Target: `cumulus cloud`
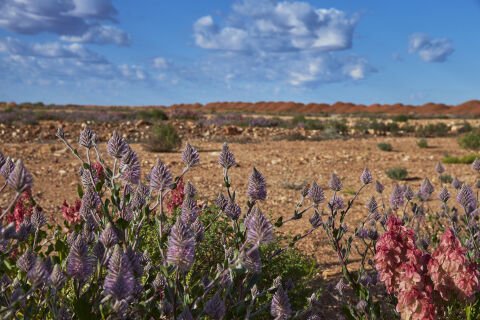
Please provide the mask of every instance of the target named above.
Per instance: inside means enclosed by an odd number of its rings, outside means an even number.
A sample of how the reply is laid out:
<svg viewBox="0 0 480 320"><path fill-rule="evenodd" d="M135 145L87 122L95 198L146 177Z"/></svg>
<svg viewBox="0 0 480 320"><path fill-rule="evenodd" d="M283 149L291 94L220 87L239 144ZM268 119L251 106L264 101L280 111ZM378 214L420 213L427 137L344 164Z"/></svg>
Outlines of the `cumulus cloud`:
<svg viewBox="0 0 480 320"><path fill-rule="evenodd" d="M158 69L165 69L169 67L169 63L168 62L165 58L161 57L155 57L152 62L153 66Z"/></svg>
<svg viewBox="0 0 480 320"><path fill-rule="evenodd" d="M268 0L244 0L234 4L231 15L222 23L215 22L212 16L208 15L200 18L194 23L194 38L197 45L202 48L229 51L257 52L277 52L313 50L318 51L331 51L351 49L353 33L358 19L356 15L350 16L344 12L333 8L326 9L322 8L316 8L306 2L289 2L285 1L279 2Z"/></svg>
<svg viewBox="0 0 480 320"><path fill-rule="evenodd" d="M91 43L104 45L105 44L115 44L121 46L126 46L130 44L130 39L129 35L122 30L116 27L108 25L99 25L97 26L93 26L80 36L61 36L61 40L69 42L86 43Z"/></svg>
<svg viewBox="0 0 480 320"><path fill-rule="evenodd" d="M108 25L102 25L106 22L115 22L115 17L117 12L110 0L22 0L0 0L0 27L16 33L25 34L38 34L44 32L52 33L65 36L64 40L75 42L87 42L103 44L108 43L123 45L128 44L129 40L127 35L119 29Z"/></svg>
<svg viewBox="0 0 480 320"><path fill-rule="evenodd" d="M197 46L211 52L211 57L199 68L202 74L211 74L212 80L223 79L229 86L235 81L253 82L258 81L270 81L296 87L314 87L324 83L362 80L376 70L364 59L355 55L342 52L352 48L353 36L358 20L357 14L349 14L334 8L318 8L306 2L298 2L267 0L242 0L234 2L231 12L224 19L217 21L210 15L199 18L193 25L193 35Z"/></svg>
<svg viewBox="0 0 480 320"><path fill-rule="evenodd" d="M421 59L426 62L445 62L450 55L454 52L453 44L451 40L444 38L432 38L425 34L417 33L410 36L409 41L409 52L418 54Z"/></svg>
<svg viewBox="0 0 480 320"><path fill-rule="evenodd" d="M84 62L95 63L106 63L107 61L104 57L86 48L80 44L65 44L57 42L37 43L32 44L19 41L19 40L11 38L0 40L0 52L4 52L14 56L34 57L41 58L58 58L73 59Z"/></svg>

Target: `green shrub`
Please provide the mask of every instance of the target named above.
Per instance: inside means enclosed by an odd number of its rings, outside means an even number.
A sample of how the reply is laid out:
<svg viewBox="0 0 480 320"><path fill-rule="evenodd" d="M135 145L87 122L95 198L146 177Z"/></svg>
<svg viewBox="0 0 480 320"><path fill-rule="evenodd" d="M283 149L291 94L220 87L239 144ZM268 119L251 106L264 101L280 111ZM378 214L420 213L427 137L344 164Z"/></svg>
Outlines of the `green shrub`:
<svg viewBox="0 0 480 320"><path fill-rule="evenodd" d="M153 109L149 110L143 110L136 113L136 118L151 121L161 121L168 120L168 117L165 112L159 109Z"/></svg>
<svg viewBox="0 0 480 320"><path fill-rule="evenodd" d="M451 175L447 174L442 174L441 176L440 174L440 178L439 176L441 182L444 183L448 184L452 183L453 179Z"/></svg>
<svg viewBox="0 0 480 320"><path fill-rule="evenodd" d="M392 145L390 143L386 143L382 142L383 143L378 143L377 146L380 150L388 152L392 151L393 149Z"/></svg>
<svg viewBox="0 0 480 320"><path fill-rule="evenodd" d="M394 180L404 180L407 178L408 174L408 172L406 168L400 167L395 167L387 170L386 173L388 177Z"/></svg>
<svg viewBox="0 0 480 320"><path fill-rule="evenodd" d="M392 118L393 121L396 122L407 122L410 118L411 120L411 117L407 115L401 114L399 115L397 115Z"/></svg>
<svg viewBox="0 0 480 320"><path fill-rule="evenodd" d="M417 146L420 148L427 148L429 147L428 142L425 138L423 138L417 141Z"/></svg>
<svg viewBox="0 0 480 320"><path fill-rule="evenodd" d="M448 135L450 128L444 123L435 123L437 124L432 124L422 125L418 127L417 128L415 134L419 137L443 137Z"/></svg>
<svg viewBox="0 0 480 320"><path fill-rule="evenodd" d="M150 137L147 141L145 145L146 149L153 152L165 152L172 151L180 147L182 141L176 130L173 126L169 124L162 123L151 127Z"/></svg>
<svg viewBox="0 0 480 320"><path fill-rule="evenodd" d="M467 155L458 157L456 156L452 156L446 155L442 160L443 163L448 164L470 164L480 155L476 154L471 154Z"/></svg>
<svg viewBox="0 0 480 320"><path fill-rule="evenodd" d="M471 132L467 133L459 138L458 142L461 147L465 149L476 150L480 150L480 132L478 131L474 131L476 132Z"/></svg>

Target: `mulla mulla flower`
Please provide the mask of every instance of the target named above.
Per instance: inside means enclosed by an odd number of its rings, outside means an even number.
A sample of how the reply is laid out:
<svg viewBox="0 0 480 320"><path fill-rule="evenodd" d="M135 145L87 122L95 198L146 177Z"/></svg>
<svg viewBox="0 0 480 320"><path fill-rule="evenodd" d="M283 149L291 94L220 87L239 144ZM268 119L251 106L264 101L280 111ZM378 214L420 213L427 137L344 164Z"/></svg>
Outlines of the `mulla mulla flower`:
<svg viewBox="0 0 480 320"><path fill-rule="evenodd" d="M273 316L275 320L284 320L288 319L291 315L292 311L289 299L287 294L281 285L280 285L273 296L271 304L270 312L272 316Z"/></svg>
<svg viewBox="0 0 480 320"><path fill-rule="evenodd" d="M463 184L460 190L457 195L457 201L464 209L467 214L469 214L475 210L477 209L477 200L475 195L473 191L469 185L465 184Z"/></svg>
<svg viewBox="0 0 480 320"><path fill-rule="evenodd" d="M390 197L390 204L393 210L396 210L402 206L403 206L404 202L404 193L403 189L400 185L396 184L394 187Z"/></svg>
<svg viewBox="0 0 480 320"><path fill-rule="evenodd" d="M110 295L118 301L128 299L133 293L135 286L135 279L128 258L121 248L117 245L114 250L108 264L108 271L103 285L104 291L104 295Z"/></svg>
<svg viewBox="0 0 480 320"><path fill-rule="evenodd" d="M172 184L173 180L171 173L167 166L159 159L158 159L156 164L152 169L149 175L150 183L150 188L152 191L163 192L170 188Z"/></svg>
<svg viewBox="0 0 480 320"><path fill-rule="evenodd" d="M9 157L8 156L4 163L1 167L0 170L0 174L7 180L10 175L10 173L14 170L15 166L15 164L11 158Z"/></svg>
<svg viewBox="0 0 480 320"><path fill-rule="evenodd" d="M378 208L378 204L375 198L375 197L372 196L369 200L366 205L366 207L369 213L376 213Z"/></svg>
<svg viewBox="0 0 480 320"><path fill-rule="evenodd" d="M177 221L172 228L169 235L168 239L167 250L167 254L166 259L169 264L173 265L182 271L188 271L192 265L194 260L195 254L195 235L189 227L184 223L182 219L177 219Z"/></svg>
<svg viewBox="0 0 480 320"><path fill-rule="evenodd" d="M314 204L318 206L319 204L325 200L325 197L323 189L314 181L308 191L308 195L310 198L314 203Z"/></svg>
<svg viewBox="0 0 480 320"><path fill-rule="evenodd" d="M245 250L242 256L242 263L245 268L249 271L253 273L260 273L262 269L262 263L261 258L260 251L257 247L253 247Z"/></svg>
<svg viewBox="0 0 480 320"><path fill-rule="evenodd" d="M63 287L66 281L66 277L59 264L55 264L51 273L49 277L49 282L51 286L57 290L61 290Z"/></svg>
<svg viewBox="0 0 480 320"><path fill-rule="evenodd" d="M182 154L182 160L188 169L196 166L200 163L200 159L199 155L198 150L193 147L188 143L187 143L184 150Z"/></svg>
<svg viewBox="0 0 480 320"><path fill-rule="evenodd" d="M247 234L246 241L252 244L260 244L272 242L274 238L273 227L270 222L256 206L249 215L245 221L245 226L247 230Z"/></svg>
<svg viewBox="0 0 480 320"><path fill-rule="evenodd" d="M36 285L42 285L46 283L48 279L50 274L46 264L45 263L40 257L37 257L33 267L31 268L27 274L27 276L32 283Z"/></svg>
<svg viewBox="0 0 480 320"><path fill-rule="evenodd" d="M136 153L130 148L128 148L128 152L127 150L121 159L120 166L121 178L126 182L135 185L139 184L141 173L141 169L140 162Z"/></svg>
<svg viewBox="0 0 480 320"><path fill-rule="evenodd" d="M384 190L384 186L377 180L375 183L375 189L377 193L382 194Z"/></svg>
<svg viewBox="0 0 480 320"><path fill-rule="evenodd" d="M114 158L119 159L120 159L128 152L129 148L128 144L127 143L123 137L116 131L114 131L112 136L108 142L107 145L107 150L108 154Z"/></svg>
<svg viewBox="0 0 480 320"><path fill-rule="evenodd" d="M119 239L118 238L117 232L111 223L108 223L106 227L102 232L100 235L99 240L106 248L114 247L113 246L118 243Z"/></svg>
<svg viewBox="0 0 480 320"><path fill-rule="evenodd" d="M241 213L241 209L239 205L234 202L230 200L223 210L224 212L229 218L233 220L237 220L240 217Z"/></svg>
<svg viewBox="0 0 480 320"><path fill-rule="evenodd" d="M462 187L463 183L456 177L454 177L452 181L452 187L457 190L458 190Z"/></svg>
<svg viewBox="0 0 480 320"><path fill-rule="evenodd" d="M28 250L27 249L17 260L17 266L21 271L26 272L30 271L30 270L34 265L36 260L36 256L32 251Z"/></svg>
<svg viewBox="0 0 480 320"><path fill-rule="evenodd" d="M227 170L236 165L235 155L231 152L227 143L223 143L222 150L219 156L219 160L218 161L220 165L221 166L225 169Z"/></svg>
<svg viewBox="0 0 480 320"><path fill-rule="evenodd" d="M194 185L189 181L185 184L183 191L184 196L187 197L191 198L195 198L197 191Z"/></svg>
<svg viewBox="0 0 480 320"><path fill-rule="evenodd" d="M221 295L217 292L205 305L204 312L211 318L217 320L223 319L225 315L226 311L225 303L220 296Z"/></svg>
<svg viewBox="0 0 480 320"><path fill-rule="evenodd" d="M421 200L426 201L428 200L434 191L434 187L433 186L428 178L425 178L422 183L418 194Z"/></svg>
<svg viewBox="0 0 480 320"><path fill-rule="evenodd" d="M250 199L254 201L259 200L265 200L267 196L267 191L266 182L264 176L254 167L252 172L249 178L248 183L247 190L247 194Z"/></svg>
<svg viewBox="0 0 480 320"><path fill-rule="evenodd" d="M73 243L67 258L66 272L69 276L74 278L80 281L84 281L88 279L94 270L94 265L96 261L94 256L90 255L88 246L82 236L78 236Z"/></svg>
<svg viewBox="0 0 480 320"><path fill-rule="evenodd" d="M332 173L330 179L328 183L329 188L334 191L338 191L337 192L341 190L343 185L339 177L334 173Z"/></svg>
<svg viewBox="0 0 480 320"><path fill-rule="evenodd" d="M228 200L227 199L224 195L225 194L219 193L215 201L215 204L219 209L224 210L228 204Z"/></svg>
<svg viewBox="0 0 480 320"><path fill-rule="evenodd" d="M471 166L474 171L480 172L480 158L476 158L473 162Z"/></svg>
<svg viewBox="0 0 480 320"><path fill-rule="evenodd" d="M8 177L7 183L10 187L18 192L22 192L27 189L31 188L33 184L33 177L24 166L23 161L17 160L15 167Z"/></svg>
<svg viewBox="0 0 480 320"><path fill-rule="evenodd" d="M84 147L88 149L92 148L96 143L96 135L90 128L86 127L85 129L81 131L79 138L79 144Z"/></svg>
<svg viewBox="0 0 480 320"><path fill-rule="evenodd" d="M445 168L441 162L438 162L435 167L435 171L440 175L444 173L445 172Z"/></svg>
<svg viewBox="0 0 480 320"><path fill-rule="evenodd" d="M441 191L438 196L438 197L442 202L446 203L450 198L450 193L446 187L443 187Z"/></svg>
<svg viewBox="0 0 480 320"><path fill-rule="evenodd" d="M365 185L369 184L373 182L373 178L371 173L368 168L365 168L362 173L360 177L360 180L363 185Z"/></svg>

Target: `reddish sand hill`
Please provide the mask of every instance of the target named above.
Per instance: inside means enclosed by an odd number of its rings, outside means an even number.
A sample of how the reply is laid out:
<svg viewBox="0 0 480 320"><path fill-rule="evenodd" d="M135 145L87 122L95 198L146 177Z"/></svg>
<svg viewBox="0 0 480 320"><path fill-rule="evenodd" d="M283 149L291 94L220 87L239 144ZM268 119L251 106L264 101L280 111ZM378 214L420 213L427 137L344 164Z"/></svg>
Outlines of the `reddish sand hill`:
<svg viewBox="0 0 480 320"><path fill-rule="evenodd" d="M399 104L374 104L369 106L351 103L337 102L333 104L317 103L310 103L306 104L294 102L257 102L253 103L243 102L215 102L204 104L178 104L170 106L173 109L186 109L199 111L216 112L245 112L268 113L297 113L316 114L320 113L339 114L381 113L384 114L414 114L426 116L443 115L472 116L480 116L480 101L476 100L472 100L456 106L437 103L427 103L419 106Z"/></svg>

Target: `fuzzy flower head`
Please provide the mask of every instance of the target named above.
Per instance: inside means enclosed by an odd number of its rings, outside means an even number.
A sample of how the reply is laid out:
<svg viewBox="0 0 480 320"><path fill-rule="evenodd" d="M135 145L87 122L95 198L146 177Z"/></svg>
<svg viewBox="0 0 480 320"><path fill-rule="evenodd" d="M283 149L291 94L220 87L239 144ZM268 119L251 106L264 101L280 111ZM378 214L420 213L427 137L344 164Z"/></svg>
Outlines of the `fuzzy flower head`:
<svg viewBox="0 0 480 320"><path fill-rule="evenodd" d="M187 143L184 150L182 154L182 160L188 169L196 166L200 163L200 160L198 150L193 147L188 143Z"/></svg>
<svg viewBox="0 0 480 320"><path fill-rule="evenodd" d="M375 183L375 189L377 193L382 194L384 190L384 186L377 180Z"/></svg>
<svg viewBox="0 0 480 320"><path fill-rule="evenodd" d="M479 280L479 272L475 265L468 260L466 256L466 250L461 244L451 229L447 229L441 238L439 245L433 253L428 265L428 271L436 289L444 300L450 300L456 297L466 299L474 295L480 289Z"/></svg>
<svg viewBox="0 0 480 320"><path fill-rule="evenodd" d="M121 178L127 183L135 185L139 184L141 173L141 169L140 162L137 155L133 150L129 148L127 152L122 157L120 162L120 166Z"/></svg>
<svg viewBox="0 0 480 320"><path fill-rule="evenodd" d="M150 184L150 188L152 191L163 192L168 189L171 185L173 180L171 173L167 166L159 159L158 159L156 164L152 169L149 176Z"/></svg>
<svg viewBox="0 0 480 320"><path fill-rule="evenodd" d="M331 210L334 211L340 210L344 208L345 204L344 205L344 201L341 196L334 194L336 195L333 195L328 204Z"/></svg>
<svg viewBox="0 0 480 320"><path fill-rule="evenodd" d="M340 191L342 188L342 183L339 177L334 173L332 173L330 179L328 183L329 188L334 191Z"/></svg>
<svg viewBox="0 0 480 320"><path fill-rule="evenodd" d="M9 157L8 157L3 164L0 169L0 174L7 180L10 175L10 173L14 170L15 166L15 164L11 158Z"/></svg>
<svg viewBox="0 0 480 320"><path fill-rule="evenodd" d="M362 173L360 177L360 180L363 185L367 185L373 182L373 178L371 173L368 168L365 168Z"/></svg>
<svg viewBox="0 0 480 320"><path fill-rule="evenodd" d="M270 222L256 206L252 211L246 218L245 222L245 226L247 230L247 237L246 242L253 244L260 244L272 242L274 238L273 226Z"/></svg>
<svg viewBox="0 0 480 320"><path fill-rule="evenodd" d="M438 197L442 202L446 203L450 198L450 194L447 188L445 187L443 187Z"/></svg>
<svg viewBox="0 0 480 320"><path fill-rule="evenodd" d="M474 171L479 172L480 172L480 159L478 158L476 158L472 164L472 166L471 166Z"/></svg>
<svg viewBox="0 0 480 320"><path fill-rule="evenodd" d="M452 187L457 190L458 190L462 187L463 183L456 177L454 177L454 179L452 181Z"/></svg>
<svg viewBox="0 0 480 320"><path fill-rule="evenodd" d="M121 135L116 131L114 131L114 132L107 144L107 150L108 154L114 158L119 159L120 159L128 152L129 148L128 144L127 143Z"/></svg>
<svg viewBox="0 0 480 320"><path fill-rule="evenodd" d="M369 201L368 201L366 206L367 208L369 213L376 213L378 208L378 204L375 198L375 197L372 196Z"/></svg>
<svg viewBox="0 0 480 320"><path fill-rule="evenodd" d="M10 188L11 188L18 192L22 192L26 190L31 188L33 184L33 177L24 166L23 161L18 159L13 170L8 177L7 182Z"/></svg>
<svg viewBox="0 0 480 320"><path fill-rule="evenodd" d="M248 181L247 192L248 197L254 201L257 200L265 200L267 196L267 192L266 183L264 176L254 167L251 175L250 176Z"/></svg>
<svg viewBox="0 0 480 320"><path fill-rule="evenodd" d="M219 156L219 160L218 161L220 165L221 166L225 169L227 170L236 165L235 155L231 152L227 143L223 143L222 150Z"/></svg>
<svg viewBox="0 0 480 320"><path fill-rule="evenodd" d="M225 207L223 211L230 219L234 220L238 220L241 214L241 210L240 206L233 201L228 201L228 203Z"/></svg>
<svg viewBox="0 0 480 320"><path fill-rule="evenodd" d="M411 187L409 185L405 185L403 188L404 196L406 200L410 201L414 198L415 194Z"/></svg>
<svg viewBox="0 0 480 320"><path fill-rule="evenodd" d="M204 311L207 315L213 319L218 320L222 319L225 315L226 311L225 303L224 302L221 298L219 293L218 292L209 300L208 300L205 306Z"/></svg>
<svg viewBox="0 0 480 320"><path fill-rule="evenodd" d="M195 236L191 229L181 220L183 219L177 219L177 221L172 228L170 234L168 238L167 253L167 262L175 266L180 270L185 272L189 270L193 263L195 255Z"/></svg>
<svg viewBox="0 0 480 320"><path fill-rule="evenodd" d="M81 281L85 281L89 278L93 271L96 260L94 256L90 255L88 247L86 242L82 236L78 236L74 241L70 250L69 254L67 258L67 274L72 277Z"/></svg>
<svg viewBox="0 0 480 320"><path fill-rule="evenodd" d="M280 285L272 298L271 307L270 311L272 316L277 320L283 320L287 319L292 315L292 311L289 299L287 294L281 285Z"/></svg>
<svg viewBox="0 0 480 320"><path fill-rule="evenodd" d="M133 294L135 287L135 280L131 264L126 254L122 252L121 246L116 246L110 259L108 265L108 271L104 281L104 295L110 295L118 301L128 299Z"/></svg>
<svg viewBox="0 0 480 320"><path fill-rule="evenodd" d="M460 190L457 195L457 201L464 209L467 214L469 214L475 210L477 209L477 200L475 195L471 187L466 184L463 184Z"/></svg>
<svg viewBox="0 0 480 320"><path fill-rule="evenodd" d="M404 202L404 191L402 187L400 185L396 184L393 189L392 193L390 197L390 204L392 209L395 210L396 210L402 206L403 206Z"/></svg>
<svg viewBox="0 0 480 320"><path fill-rule="evenodd" d="M438 162L435 167L435 171L440 175L444 173L445 172L445 168L441 162Z"/></svg>
<svg viewBox="0 0 480 320"><path fill-rule="evenodd" d="M84 147L88 149L92 148L96 143L96 134L90 128L86 127L85 129L81 131L79 138L79 144Z"/></svg>
<svg viewBox="0 0 480 320"><path fill-rule="evenodd" d="M315 205L318 205L325 200L325 197L323 189L314 181L308 191L308 195Z"/></svg>
<svg viewBox="0 0 480 320"><path fill-rule="evenodd" d="M427 201L430 197L434 191L434 187L433 186L428 178L425 178L422 183L418 194L421 200L423 201Z"/></svg>

